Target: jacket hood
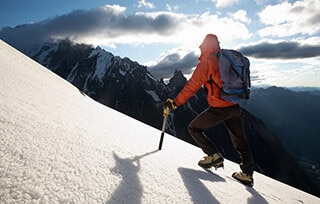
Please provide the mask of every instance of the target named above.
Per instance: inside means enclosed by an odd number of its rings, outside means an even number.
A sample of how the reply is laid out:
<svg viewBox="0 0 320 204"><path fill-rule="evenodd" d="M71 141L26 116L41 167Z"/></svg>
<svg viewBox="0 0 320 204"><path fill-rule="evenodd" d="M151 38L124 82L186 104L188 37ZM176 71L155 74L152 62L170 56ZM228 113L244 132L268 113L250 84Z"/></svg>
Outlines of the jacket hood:
<svg viewBox="0 0 320 204"><path fill-rule="evenodd" d="M199 47L201 52L201 56L199 58L200 61L207 57L212 53L217 53L220 49L219 41L217 36L213 34L207 34L202 43Z"/></svg>

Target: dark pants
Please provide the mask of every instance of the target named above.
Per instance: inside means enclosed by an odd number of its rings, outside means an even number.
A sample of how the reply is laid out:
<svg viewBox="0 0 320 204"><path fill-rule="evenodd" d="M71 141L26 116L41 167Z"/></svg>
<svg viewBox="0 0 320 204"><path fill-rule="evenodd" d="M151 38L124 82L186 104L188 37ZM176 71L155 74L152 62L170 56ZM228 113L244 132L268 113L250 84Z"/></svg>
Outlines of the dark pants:
<svg viewBox="0 0 320 204"><path fill-rule="evenodd" d="M243 172L252 175L254 168L254 163L248 144L247 144L243 128L241 114L241 110L239 105L236 105L223 108L218 108L210 107L204 111L199 115L189 124L188 128L189 132L200 148L208 155L212 155L219 152L213 142L204 134L204 131L216 125L221 122L224 122L227 127L230 137L234 147L240 155L241 161L240 167Z"/></svg>

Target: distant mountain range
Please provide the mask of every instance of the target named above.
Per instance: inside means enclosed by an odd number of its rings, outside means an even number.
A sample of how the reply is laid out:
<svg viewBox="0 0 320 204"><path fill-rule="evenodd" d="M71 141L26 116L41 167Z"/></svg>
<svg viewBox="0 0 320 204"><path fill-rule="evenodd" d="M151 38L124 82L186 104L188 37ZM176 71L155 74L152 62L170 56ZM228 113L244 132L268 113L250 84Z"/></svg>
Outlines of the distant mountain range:
<svg viewBox="0 0 320 204"><path fill-rule="evenodd" d="M291 87L287 88L287 89L298 92L307 92L313 95L320 95L320 87L307 87L300 86L296 87Z"/></svg>
<svg viewBox="0 0 320 204"><path fill-rule="evenodd" d="M243 104L245 130L256 162L256 170L268 176L315 195L320 196L319 184L315 181L317 169L310 169L311 164L318 167L320 162L316 155L320 155L317 146L319 146L320 130L317 126L319 119L319 108L320 96L302 92L294 92L286 89L275 87L270 87L266 89L253 89L251 99ZM63 40L59 42L42 44L34 48L23 51L29 56L71 83L78 88L80 92L84 93L99 102L156 128L161 129L162 121L162 102L169 97L174 98L183 87L187 81L181 72L176 70L173 76L167 84L160 80L156 80L150 73L146 67L132 61L128 58L121 58L98 47L94 48L84 44L75 44L68 40ZM205 93L202 89L183 106L179 108L170 116L166 131L189 143L194 144L193 140L188 133L186 127L195 116L208 107L205 97ZM208 132L224 156L233 161L239 162L239 157L233 148L226 129L222 123ZM308 175L298 162L303 162L303 166L309 170ZM298 160L291 155L293 154L300 159Z"/></svg>
<svg viewBox="0 0 320 204"><path fill-rule="evenodd" d="M285 146L297 159L301 164L315 178L319 186L320 176L320 150L319 146L320 142L320 128L319 124L320 118L320 96L317 90L313 90L293 92L288 89L277 87L270 87L265 89L255 89L251 91L251 98L244 104L244 108L248 111L264 121L267 127L275 133L279 139Z"/></svg>

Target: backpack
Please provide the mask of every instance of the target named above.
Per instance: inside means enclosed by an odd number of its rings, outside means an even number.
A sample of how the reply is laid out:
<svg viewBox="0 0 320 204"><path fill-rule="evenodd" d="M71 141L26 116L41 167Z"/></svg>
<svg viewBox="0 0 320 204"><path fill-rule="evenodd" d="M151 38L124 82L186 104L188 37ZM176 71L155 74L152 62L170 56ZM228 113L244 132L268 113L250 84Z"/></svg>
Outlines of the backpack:
<svg viewBox="0 0 320 204"><path fill-rule="evenodd" d="M214 84L219 88L220 92L220 98L227 101L235 103L239 102L243 99L249 99L251 83L250 80L250 73L249 66L250 68L250 63L247 57L243 56L240 52L234 50L222 49L219 51L220 52L213 54L217 56L218 60L220 75L222 82L222 88L215 82L211 78L210 83Z"/></svg>

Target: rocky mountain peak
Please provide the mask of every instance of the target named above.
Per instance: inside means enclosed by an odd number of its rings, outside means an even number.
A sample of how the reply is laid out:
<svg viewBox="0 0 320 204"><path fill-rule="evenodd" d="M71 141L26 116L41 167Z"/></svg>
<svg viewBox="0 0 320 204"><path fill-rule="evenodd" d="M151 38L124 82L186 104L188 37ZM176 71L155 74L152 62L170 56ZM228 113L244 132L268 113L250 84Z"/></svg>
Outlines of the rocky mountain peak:
<svg viewBox="0 0 320 204"><path fill-rule="evenodd" d="M175 70L174 75L169 81L168 86L171 88L183 87L186 84L187 80L184 76L182 72L179 70Z"/></svg>

